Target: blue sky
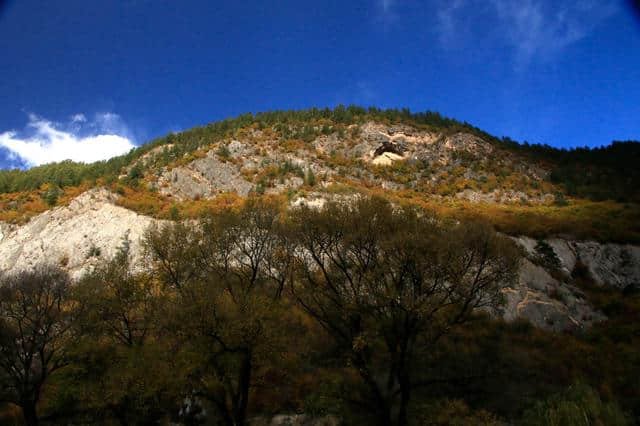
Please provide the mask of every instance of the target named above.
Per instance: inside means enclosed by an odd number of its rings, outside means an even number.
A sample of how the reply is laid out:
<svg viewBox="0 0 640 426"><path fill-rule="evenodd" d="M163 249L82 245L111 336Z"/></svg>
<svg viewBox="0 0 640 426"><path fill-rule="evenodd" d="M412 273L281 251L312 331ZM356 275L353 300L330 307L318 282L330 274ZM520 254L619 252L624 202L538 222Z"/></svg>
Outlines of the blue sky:
<svg viewBox="0 0 640 426"><path fill-rule="evenodd" d="M433 110L473 124L493 134L562 147L604 145L613 140L640 139L640 23L626 2L599 0L435 0L219 1L173 0L67 1L0 0L0 167L25 166L66 158L84 161L106 158L157 136L247 112L355 103L383 107L409 107L412 111Z"/></svg>

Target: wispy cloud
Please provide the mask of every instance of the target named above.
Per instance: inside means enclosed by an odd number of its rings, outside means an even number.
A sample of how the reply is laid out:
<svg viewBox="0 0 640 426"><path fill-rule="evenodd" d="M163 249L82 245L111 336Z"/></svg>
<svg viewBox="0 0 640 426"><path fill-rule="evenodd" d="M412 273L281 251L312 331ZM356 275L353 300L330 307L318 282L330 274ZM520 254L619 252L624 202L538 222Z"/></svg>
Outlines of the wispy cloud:
<svg viewBox="0 0 640 426"><path fill-rule="evenodd" d="M396 0L375 0L376 16L376 22L382 24L385 30L390 28L398 19L398 15L396 11Z"/></svg>
<svg viewBox="0 0 640 426"><path fill-rule="evenodd" d="M74 123L79 123L86 122L87 120L85 115L81 113L79 113L71 116L71 121Z"/></svg>
<svg viewBox="0 0 640 426"><path fill-rule="evenodd" d="M68 123L55 123L33 114L29 114L29 121L24 130L20 132L13 130L0 133L0 146L9 151L9 160L15 160L19 159L31 166L35 166L69 159L75 161L88 163L106 159L123 154L135 147L131 136L124 122L117 114L109 113L101 113L94 116L92 120L88 120L84 114L76 114L71 117Z"/></svg>
<svg viewBox="0 0 640 426"><path fill-rule="evenodd" d="M456 34L458 34L460 26L458 13L464 4L462 0L453 0L451 1L443 2L439 8L437 13L438 25L438 33L441 43L447 47L449 47L456 38Z"/></svg>
<svg viewBox="0 0 640 426"><path fill-rule="evenodd" d="M438 31L441 43L446 47L466 42L491 39L510 47L514 54L514 65L523 66L536 59L547 59L557 54L585 37L606 19L616 13L619 8L616 2L604 0L556 0L552 1L536 0L491 0L487 1L471 0L441 1L437 15L438 21ZM460 40L461 34L468 34L467 40Z"/></svg>
<svg viewBox="0 0 640 426"><path fill-rule="evenodd" d="M517 60L525 63L536 57L555 54L588 35L600 22L613 14L617 9L615 2L607 1L558 1L547 5L537 0L521 0L515 3L507 0L490 0L497 12L500 21L504 23L505 34L509 43L516 48Z"/></svg>
<svg viewBox="0 0 640 426"><path fill-rule="evenodd" d="M395 1L393 0L380 0L380 4L383 10L383 11L387 13L391 11L392 7L393 6Z"/></svg>

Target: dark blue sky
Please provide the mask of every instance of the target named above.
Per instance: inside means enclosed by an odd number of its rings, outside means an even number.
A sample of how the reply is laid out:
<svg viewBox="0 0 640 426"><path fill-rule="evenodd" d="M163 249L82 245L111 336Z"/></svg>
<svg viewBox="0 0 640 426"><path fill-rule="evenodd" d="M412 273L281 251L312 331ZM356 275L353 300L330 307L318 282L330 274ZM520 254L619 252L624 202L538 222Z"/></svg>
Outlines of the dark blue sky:
<svg viewBox="0 0 640 426"><path fill-rule="evenodd" d="M469 0L233 1L146 0L78 1L0 0L0 151L0 167L27 163L36 164L77 151L78 144L92 143L107 156L117 152L97 145L122 142L123 138L138 144L163 134L247 112L354 103L384 107L408 107L414 111L430 109L473 124L493 134L563 147L607 144L612 140L640 139L640 24L625 3L605 0Z"/></svg>

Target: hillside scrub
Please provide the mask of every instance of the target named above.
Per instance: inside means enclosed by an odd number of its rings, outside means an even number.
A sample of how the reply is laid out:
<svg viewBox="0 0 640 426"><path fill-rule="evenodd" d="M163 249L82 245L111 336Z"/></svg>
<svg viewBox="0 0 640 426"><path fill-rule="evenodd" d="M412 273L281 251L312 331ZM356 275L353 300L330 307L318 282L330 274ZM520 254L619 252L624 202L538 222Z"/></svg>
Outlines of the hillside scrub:
<svg viewBox="0 0 640 426"><path fill-rule="evenodd" d="M640 239L639 183L636 168L640 151L636 142L616 142L606 148L561 150L544 145L518 144L508 138L498 139L468 124L444 117L435 112L413 113L407 110L336 106L329 108L247 114L158 138L122 156L91 164L82 164L69 161L21 170L0 170L0 221L21 224L53 207L67 204L71 197L95 186L105 186L117 194L117 204L142 214L162 219L196 218L208 211L242 204L243 200L227 187L196 193L187 198L175 193L165 175L175 168L186 168L195 160L205 159L210 152L238 173L238 179L254 194L276 196L291 202L294 194L307 192L328 193L336 185L349 186L349 192L380 196L402 205L412 205L436 210L442 215L465 220L481 219L490 222L498 231L511 235L526 235L535 238L564 234L580 239L593 239L605 242L637 243ZM453 149L447 164L425 157L404 159L387 166L374 165L350 150L362 144L363 132L372 122L397 131L433 132L436 144L449 138L483 145L492 154ZM318 147L318 140L333 140L326 152ZM232 153L233 140L247 148L241 153ZM250 152L256 157L245 166L242 158ZM476 197L467 202L464 197Z"/></svg>
<svg viewBox="0 0 640 426"><path fill-rule="evenodd" d="M439 132L444 135L462 132L477 136L503 151L511 152L528 161L542 164L552 169L550 180L561 187L568 195L596 200L640 201L637 165L640 155L639 143L633 141L615 142L606 147L593 148L560 149L541 144L517 143L507 137L499 139L465 122L461 122L430 111L413 113L406 109L385 109L338 105L334 108L263 112L255 114L247 114L158 138L135 149L125 155L90 164L76 163L69 161L44 165L25 170L12 170L0 171L0 193L34 190L48 183L62 188L88 183L92 185L100 179L108 182L128 173L136 166L141 173L178 163L183 163L193 154L220 142L236 137L251 138L252 129L268 131L286 143L297 140L304 145L319 136L335 133L341 138L358 138L358 127L347 132L347 127L372 121L385 123L410 125L417 129ZM474 158L466 159L461 153L463 162L473 163ZM226 146L222 145L218 151L224 155Z"/></svg>

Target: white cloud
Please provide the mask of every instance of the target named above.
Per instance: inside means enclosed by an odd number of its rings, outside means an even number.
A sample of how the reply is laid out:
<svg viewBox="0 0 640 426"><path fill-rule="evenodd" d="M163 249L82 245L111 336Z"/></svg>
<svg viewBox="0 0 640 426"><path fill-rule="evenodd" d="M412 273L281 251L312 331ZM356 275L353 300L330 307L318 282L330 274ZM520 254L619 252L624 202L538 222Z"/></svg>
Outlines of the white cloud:
<svg viewBox="0 0 640 426"><path fill-rule="evenodd" d="M85 114L79 113L71 116L71 121L75 123L82 123L87 121Z"/></svg>
<svg viewBox="0 0 640 426"><path fill-rule="evenodd" d="M68 159L79 162L89 163L109 158L126 153L135 146L123 122L117 114L108 113L96 115L95 119L89 122L83 114L72 115L69 125L55 123L29 113L29 121L24 132L6 131L0 134L0 146L9 150L9 157L13 159L20 158L30 166L35 166L47 163L63 161ZM85 124L81 128L78 124Z"/></svg>
<svg viewBox="0 0 640 426"><path fill-rule="evenodd" d="M618 7L617 3L604 0L556 0L552 1L536 0L491 0L487 1L473 0L441 1L437 17L438 30L441 43L446 47L462 43L475 42L492 38L512 48L516 65L522 66L535 59L547 59L560 52L570 45L582 39L594 30L596 26L616 12ZM462 35L467 35L466 40L461 40Z"/></svg>

